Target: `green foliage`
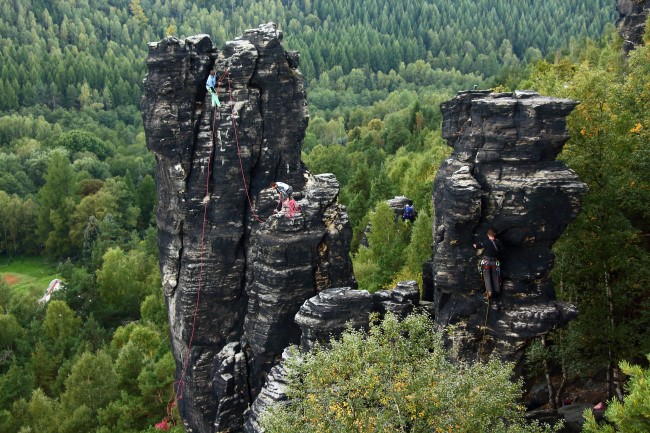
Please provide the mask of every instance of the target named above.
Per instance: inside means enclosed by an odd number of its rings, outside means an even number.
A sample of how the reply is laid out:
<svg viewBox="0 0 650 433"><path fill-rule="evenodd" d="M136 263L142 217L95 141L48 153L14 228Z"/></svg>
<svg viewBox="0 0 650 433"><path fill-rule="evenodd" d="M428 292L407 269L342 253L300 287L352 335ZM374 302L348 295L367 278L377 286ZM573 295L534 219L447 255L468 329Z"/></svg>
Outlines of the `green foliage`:
<svg viewBox="0 0 650 433"><path fill-rule="evenodd" d="M10 254L18 254L35 251L37 243L37 239L35 235L37 227L37 207L34 201L30 198L24 199L16 194L10 196L0 189L0 238L2 242L0 244L0 250Z"/></svg>
<svg viewBox="0 0 650 433"><path fill-rule="evenodd" d="M6 408L10 408L12 403L20 399L29 398L35 386L35 379L33 371L27 367L20 367L17 363L13 363L9 369L0 376L0 407ZM0 420L0 431L2 431L1 422Z"/></svg>
<svg viewBox="0 0 650 433"><path fill-rule="evenodd" d="M432 228L433 224L432 217L429 212L426 210L418 212L418 216L412 227L411 239L408 245L405 249L405 262L401 271L393 277L393 282L409 280L416 280L421 288L422 286L422 265L431 257L431 253L433 246L433 239Z"/></svg>
<svg viewBox="0 0 650 433"><path fill-rule="evenodd" d="M620 40L612 33L604 49L589 43L586 47L576 47L570 58L558 58L553 64L541 63L531 74L531 83L552 94L582 101L568 120L572 139L565 147L562 157L590 187L583 203L583 211L554 247L557 257L554 277L560 288L559 295L577 304L580 316L562 343L571 346L574 360L595 367L642 355L650 350L650 335L644 331L650 323L647 300L650 280L650 253L645 239L650 231L646 218L650 214L647 166L649 159L644 142L650 120L647 101L648 47L641 47L633 53L627 65L620 57Z"/></svg>
<svg viewBox="0 0 650 433"><path fill-rule="evenodd" d="M114 369L112 361L108 354L104 352L93 354L85 352L74 365L65 382L65 391L61 396L61 403L62 409L71 413L81 406L87 407L92 417L96 416L97 411L105 407L119 395L117 384L117 375Z"/></svg>
<svg viewBox="0 0 650 433"><path fill-rule="evenodd" d="M59 406L56 401L50 398L40 389L36 389L32 394L30 400L20 399L13 404L12 411L12 421L10 425L13 430L7 430L7 432L13 431L58 433L57 418L57 413L59 410Z"/></svg>
<svg viewBox="0 0 650 433"><path fill-rule="evenodd" d="M405 91L392 93L387 100L368 109L357 108L354 115L359 119L371 119L347 132L347 146L335 144L328 145L318 144L303 158L312 172L334 172L341 184L340 200L346 205L354 233L352 244L355 274L362 287L374 291L385 287L398 278L421 280L421 266L430 253L431 235L424 225L431 220L431 189L437 168L449 153L449 147L444 144L440 135L439 123L440 115L438 104L445 98L441 95L418 96L414 93ZM417 225L417 236L411 236L408 227L401 227L401 235L396 235L398 227L380 220L377 227L382 227L380 233L391 231L390 237L400 240L386 248L386 243L379 240L377 248L370 241L370 248L359 247L368 223L378 218L377 214L370 214L371 210L396 195L404 195L412 199L424 217ZM404 139L392 155L387 151L391 133L397 127L404 135ZM313 134L318 133L318 128L313 128ZM375 115L385 116L385 121Z"/></svg>
<svg viewBox="0 0 650 433"><path fill-rule="evenodd" d="M361 247L355 256L353 262L360 289L372 292L385 288L391 281L392 275L401 269L405 262L406 257L404 252L409 242L410 234L410 223L402 221L400 217L396 215L390 206L384 202L380 202L370 217L370 231L367 235L369 247Z"/></svg>
<svg viewBox="0 0 650 433"><path fill-rule="evenodd" d="M50 253L57 258L71 253L71 245L69 239L69 217L75 207L74 190L75 186L72 168L67 156L61 152L52 153L51 159L48 165L45 184L39 192L38 234Z"/></svg>
<svg viewBox="0 0 650 433"><path fill-rule="evenodd" d="M145 0L121 1L107 5L97 0L72 4L68 2L44 3L28 0L16 8L5 2L0 22L2 54L0 112L39 105L54 109L61 107L97 113L126 105L137 106L139 99L148 42L162 39L172 32L181 38L198 33L210 33L216 46L221 47L225 41L263 22L274 21L285 31L287 48L302 51L301 68L309 80L327 76L328 88L313 94L320 108L326 108L328 96L330 106L347 105L351 95L357 94L370 103L378 99L375 93L390 91L405 83L417 86L435 85L441 88L452 83L467 88L483 78L495 76L502 67L515 68L520 61L534 58L531 49L544 56L566 46L570 37L597 37L606 23L614 21L614 8L606 0L572 3L558 1L509 3L499 0L462 0L452 3L412 0L396 3L385 0L372 0L364 3L324 1L286 2L267 0L256 2L233 2L223 5L199 2L190 7L184 2L161 4Z"/></svg>
<svg viewBox="0 0 650 433"><path fill-rule="evenodd" d="M100 160L104 159L112 153L112 152L108 145L96 136L88 132L80 130L72 130L61 135L55 143L55 147L61 147L67 149L71 155L81 152L90 152L97 156Z"/></svg>
<svg viewBox="0 0 650 433"><path fill-rule="evenodd" d="M24 330L13 315L9 314L0 314L0 352L5 357L7 352L11 353L15 349L17 342L24 334Z"/></svg>
<svg viewBox="0 0 650 433"><path fill-rule="evenodd" d="M637 365L632 365L627 362L622 362L620 367L624 374L630 377L627 383L626 390L627 394L622 402L616 399L611 400L605 413L606 424L598 425L591 410L585 411L584 416L586 421L582 433L642 433L650 431L650 382L650 369L641 367ZM650 362L650 354L646 357Z"/></svg>
<svg viewBox="0 0 650 433"><path fill-rule="evenodd" d="M42 297L44 290L40 287L28 286L20 289L20 291L14 291L11 297L11 300L8 307L8 313L14 315L24 329L31 326L32 321L36 319L40 321L43 319L42 314L43 310L40 305L38 305L37 300Z"/></svg>
<svg viewBox="0 0 650 433"><path fill-rule="evenodd" d="M138 377L144 365L156 355L161 342L160 336L154 329L145 327L137 327L131 334L127 343L121 347L117 356L115 363L116 370L119 371L119 383L121 389L134 394L138 391Z"/></svg>
<svg viewBox="0 0 650 433"><path fill-rule="evenodd" d="M97 272L97 301L102 305L101 309L95 312L100 321L110 326L118 323L123 320L133 320L138 318L140 313L140 305L147 295L152 293L153 289L159 287L158 266L156 259L138 250L126 252L119 248L109 248L103 258L103 265Z"/></svg>
<svg viewBox="0 0 650 433"><path fill-rule="evenodd" d="M168 324L167 311L162 290L156 290L156 292L147 296L141 304L141 320L145 323L151 324L163 328Z"/></svg>
<svg viewBox="0 0 650 433"><path fill-rule="evenodd" d="M69 260L59 265L58 271L62 279L65 283L65 290L54 293L52 299L61 299L75 311L83 317L87 317L91 312L93 307L92 304L96 292L94 275L89 272L86 268L75 265Z"/></svg>
<svg viewBox="0 0 650 433"><path fill-rule="evenodd" d="M318 348L300 357L295 353L287 362L289 403L276 406L261 420L267 432L418 432L548 432L556 430L538 425L527 425L523 418L524 409L516 403L520 395L520 383L511 382L512 365L493 360L486 364L456 364L447 360L441 336L433 330L433 325L425 316L413 315L400 322L389 314L382 323L372 325L368 332L349 330L340 338L331 343L331 349Z"/></svg>
<svg viewBox="0 0 650 433"><path fill-rule="evenodd" d="M83 321L77 316L73 310L62 301L54 300L48 303L45 318L43 325L44 336L49 343L48 349L55 353L60 353L69 356L78 342L79 331Z"/></svg>

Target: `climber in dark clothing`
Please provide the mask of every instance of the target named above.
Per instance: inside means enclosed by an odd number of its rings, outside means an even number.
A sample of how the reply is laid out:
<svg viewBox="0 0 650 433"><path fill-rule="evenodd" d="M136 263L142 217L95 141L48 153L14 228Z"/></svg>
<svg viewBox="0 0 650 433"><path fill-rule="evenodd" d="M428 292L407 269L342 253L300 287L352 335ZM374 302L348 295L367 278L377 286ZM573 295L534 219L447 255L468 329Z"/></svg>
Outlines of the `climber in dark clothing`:
<svg viewBox="0 0 650 433"><path fill-rule="evenodd" d="M504 248L502 243L496 237L496 232L492 229L487 230L487 240L473 244L474 248L483 249L483 256L480 264L483 277L488 298L501 294L500 260L503 254Z"/></svg>

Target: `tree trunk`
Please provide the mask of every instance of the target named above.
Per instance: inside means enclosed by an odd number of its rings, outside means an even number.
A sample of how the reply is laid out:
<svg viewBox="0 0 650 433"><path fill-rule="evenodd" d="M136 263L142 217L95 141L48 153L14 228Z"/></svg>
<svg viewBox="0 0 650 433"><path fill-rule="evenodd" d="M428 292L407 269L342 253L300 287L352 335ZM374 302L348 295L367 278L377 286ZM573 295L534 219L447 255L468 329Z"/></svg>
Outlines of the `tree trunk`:
<svg viewBox="0 0 650 433"><path fill-rule="evenodd" d="M568 370L566 366L566 361L563 356L561 362L562 375L562 379L560 384L556 392L555 399L555 408L563 406L562 396L565 390L566 386L568 382Z"/></svg>
<svg viewBox="0 0 650 433"><path fill-rule="evenodd" d="M610 331L608 338L608 357L607 372L608 396L610 399L615 396L622 401L623 397L623 393L619 379L618 367L614 359L613 346L614 333L615 329L614 312L613 291L611 285L611 276L609 272L605 270L605 283L608 308L607 315L608 315Z"/></svg>
<svg viewBox="0 0 650 433"><path fill-rule="evenodd" d="M544 356L543 365L549 396L549 402L553 410L556 411L558 406L557 406L555 390L552 380L550 363L548 357L548 356ZM541 338L541 343L544 348L547 355L549 355L548 342L545 334Z"/></svg>

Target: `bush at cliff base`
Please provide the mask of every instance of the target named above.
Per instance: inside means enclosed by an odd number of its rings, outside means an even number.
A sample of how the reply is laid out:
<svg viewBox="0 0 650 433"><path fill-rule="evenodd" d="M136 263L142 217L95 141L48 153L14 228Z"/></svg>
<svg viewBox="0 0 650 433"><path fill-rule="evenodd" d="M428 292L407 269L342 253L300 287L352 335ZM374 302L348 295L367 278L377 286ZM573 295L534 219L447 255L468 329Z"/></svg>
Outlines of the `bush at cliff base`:
<svg viewBox="0 0 650 433"><path fill-rule="evenodd" d="M613 433L617 432L634 433L643 433L650 432L650 368L642 368L636 365L631 365L625 361L620 364L622 372L630 377L626 387L627 394L622 402L615 399L609 402L605 415L606 423L599 425L596 421L591 408L584 413L586 422L583 428L583 433ZM646 356L650 362L650 354Z"/></svg>
<svg viewBox="0 0 650 433"><path fill-rule="evenodd" d="M507 432L556 432L560 428L527 424L523 417L524 409L516 402L521 394L521 384L511 382L513 365L494 360L483 364L453 364L446 359L440 334L433 332L433 325L426 316L412 315L401 322L389 314L383 322L373 324L368 332L349 330L328 349L318 348L309 353L299 355L296 349L287 362L289 403L275 405L262 418L262 424L267 433L352 432L462 432L470 433Z"/></svg>

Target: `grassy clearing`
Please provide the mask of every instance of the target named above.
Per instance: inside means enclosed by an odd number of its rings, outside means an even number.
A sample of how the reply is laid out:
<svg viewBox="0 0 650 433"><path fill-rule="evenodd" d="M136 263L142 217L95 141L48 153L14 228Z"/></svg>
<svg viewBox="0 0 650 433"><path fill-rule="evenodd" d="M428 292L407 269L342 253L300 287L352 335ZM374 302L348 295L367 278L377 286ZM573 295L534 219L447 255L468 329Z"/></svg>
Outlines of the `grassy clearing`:
<svg viewBox="0 0 650 433"><path fill-rule="evenodd" d="M19 291L27 290L32 287L39 287L44 293L52 279L57 278L56 266L42 257L15 257L10 260L3 258L0 259L0 277L10 285L14 290Z"/></svg>

